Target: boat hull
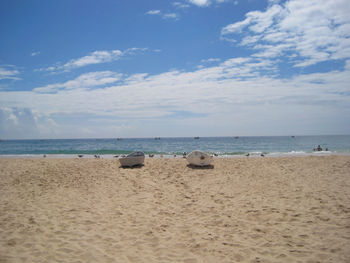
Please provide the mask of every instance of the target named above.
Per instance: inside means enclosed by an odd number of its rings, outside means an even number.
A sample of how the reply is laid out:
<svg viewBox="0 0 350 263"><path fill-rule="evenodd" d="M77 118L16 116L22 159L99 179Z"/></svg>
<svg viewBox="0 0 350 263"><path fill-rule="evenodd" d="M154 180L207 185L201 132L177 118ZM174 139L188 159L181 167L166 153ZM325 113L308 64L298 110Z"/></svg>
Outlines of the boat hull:
<svg viewBox="0 0 350 263"><path fill-rule="evenodd" d="M207 166L211 165L213 158L208 154L197 150L192 152L186 158L188 162L190 165L199 166Z"/></svg>
<svg viewBox="0 0 350 263"><path fill-rule="evenodd" d="M140 152L136 152L134 153L129 155L125 157L119 159L119 161L122 167L128 167L139 166L144 164L145 157L144 153Z"/></svg>

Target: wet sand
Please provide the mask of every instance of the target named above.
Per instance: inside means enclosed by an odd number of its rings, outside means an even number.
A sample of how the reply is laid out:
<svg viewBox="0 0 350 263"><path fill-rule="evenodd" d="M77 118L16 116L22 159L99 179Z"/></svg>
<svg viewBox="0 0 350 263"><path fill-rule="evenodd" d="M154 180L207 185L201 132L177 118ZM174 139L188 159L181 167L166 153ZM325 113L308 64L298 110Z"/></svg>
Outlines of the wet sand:
<svg viewBox="0 0 350 263"><path fill-rule="evenodd" d="M0 159L0 262L182 262L186 263L211 262L350 262L350 156L341 156L310 157L246 158L214 159L214 166L207 169L195 169L188 167L185 159L146 159L144 167L129 169L121 168L117 159Z"/></svg>

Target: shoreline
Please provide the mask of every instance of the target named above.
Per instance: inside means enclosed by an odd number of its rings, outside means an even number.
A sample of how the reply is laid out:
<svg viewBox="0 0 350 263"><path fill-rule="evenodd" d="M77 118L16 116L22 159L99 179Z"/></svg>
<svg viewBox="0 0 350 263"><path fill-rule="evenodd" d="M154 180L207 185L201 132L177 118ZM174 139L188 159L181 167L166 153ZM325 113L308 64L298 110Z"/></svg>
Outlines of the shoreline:
<svg viewBox="0 0 350 263"><path fill-rule="evenodd" d="M34 159L44 155L52 157L65 158L80 155L90 158L95 155L99 155L105 158L111 158L116 155L130 154L133 151L142 151L147 155L152 154L158 157L162 156L168 158L175 155L182 156L183 152L189 153L194 150L199 150L211 154L229 158L237 156L240 157L248 154L251 156L259 156L263 154L266 156L284 156L305 155L310 154L314 155L323 154L350 154L350 135L338 136L333 136L298 136L294 138L287 136L267 136L241 137L237 138L233 137L202 137L198 140L189 137L152 139L152 138L123 139L119 140L115 139L80 139L46 140L4 141L0 143L0 156L9 157L17 156L22 157L32 156ZM319 144L322 149L331 151L315 152Z"/></svg>
<svg viewBox="0 0 350 263"><path fill-rule="evenodd" d="M303 152L281 152L271 153L257 152L249 153L249 157L245 154L227 154L211 155L215 158L221 159L224 158L248 158L269 157L267 158L276 157L296 157L319 156L350 156L350 152L339 152L325 151ZM4 155L0 155L0 159L17 159L15 158L24 159L38 159L42 158L55 159L73 159L77 158L82 159L95 159L97 155L100 159L117 159L121 158L123 154L3 154ZM173 154L154 154L154 156L150 157L149 154L145 154L146 159L172 159L185 158L181 155ZM261 156L262 153L265 156ZM82 155L82 157L78 156Z"/></svg>

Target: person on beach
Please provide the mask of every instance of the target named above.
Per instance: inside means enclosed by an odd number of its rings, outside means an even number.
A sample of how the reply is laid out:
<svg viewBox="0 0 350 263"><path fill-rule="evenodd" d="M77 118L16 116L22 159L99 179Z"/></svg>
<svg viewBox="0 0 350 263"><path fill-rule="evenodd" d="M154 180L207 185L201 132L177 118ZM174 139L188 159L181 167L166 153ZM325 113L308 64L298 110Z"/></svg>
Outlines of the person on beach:
<svg viewBox="0 0 350 263"><path fill-rule="evenodd" d="M322 149L320 145L318 145L317 150L318 151L322 151Z"/></svg>

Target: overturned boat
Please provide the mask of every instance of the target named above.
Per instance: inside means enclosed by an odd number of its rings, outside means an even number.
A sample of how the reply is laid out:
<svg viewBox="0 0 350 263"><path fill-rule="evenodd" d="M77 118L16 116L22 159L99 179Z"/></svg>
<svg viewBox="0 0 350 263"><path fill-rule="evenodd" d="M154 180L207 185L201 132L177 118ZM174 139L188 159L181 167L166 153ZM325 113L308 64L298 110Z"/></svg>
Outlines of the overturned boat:
<svg viewBox="0 0 350 263"><path fill-rule="evenodd" d="M199 166L207 166L211 165L213 158L208 154L207 153L196 150L192 152L186 157L190 165Z"/></svg>
<svg viewBox="0 0 350 263"><path fill-rule="evenodd" d="M120 158L119 160L122 167L128 167L139 166L143 165L145 158L145 154L142 152L138 151L130 154L125 157Z"/></svg>

